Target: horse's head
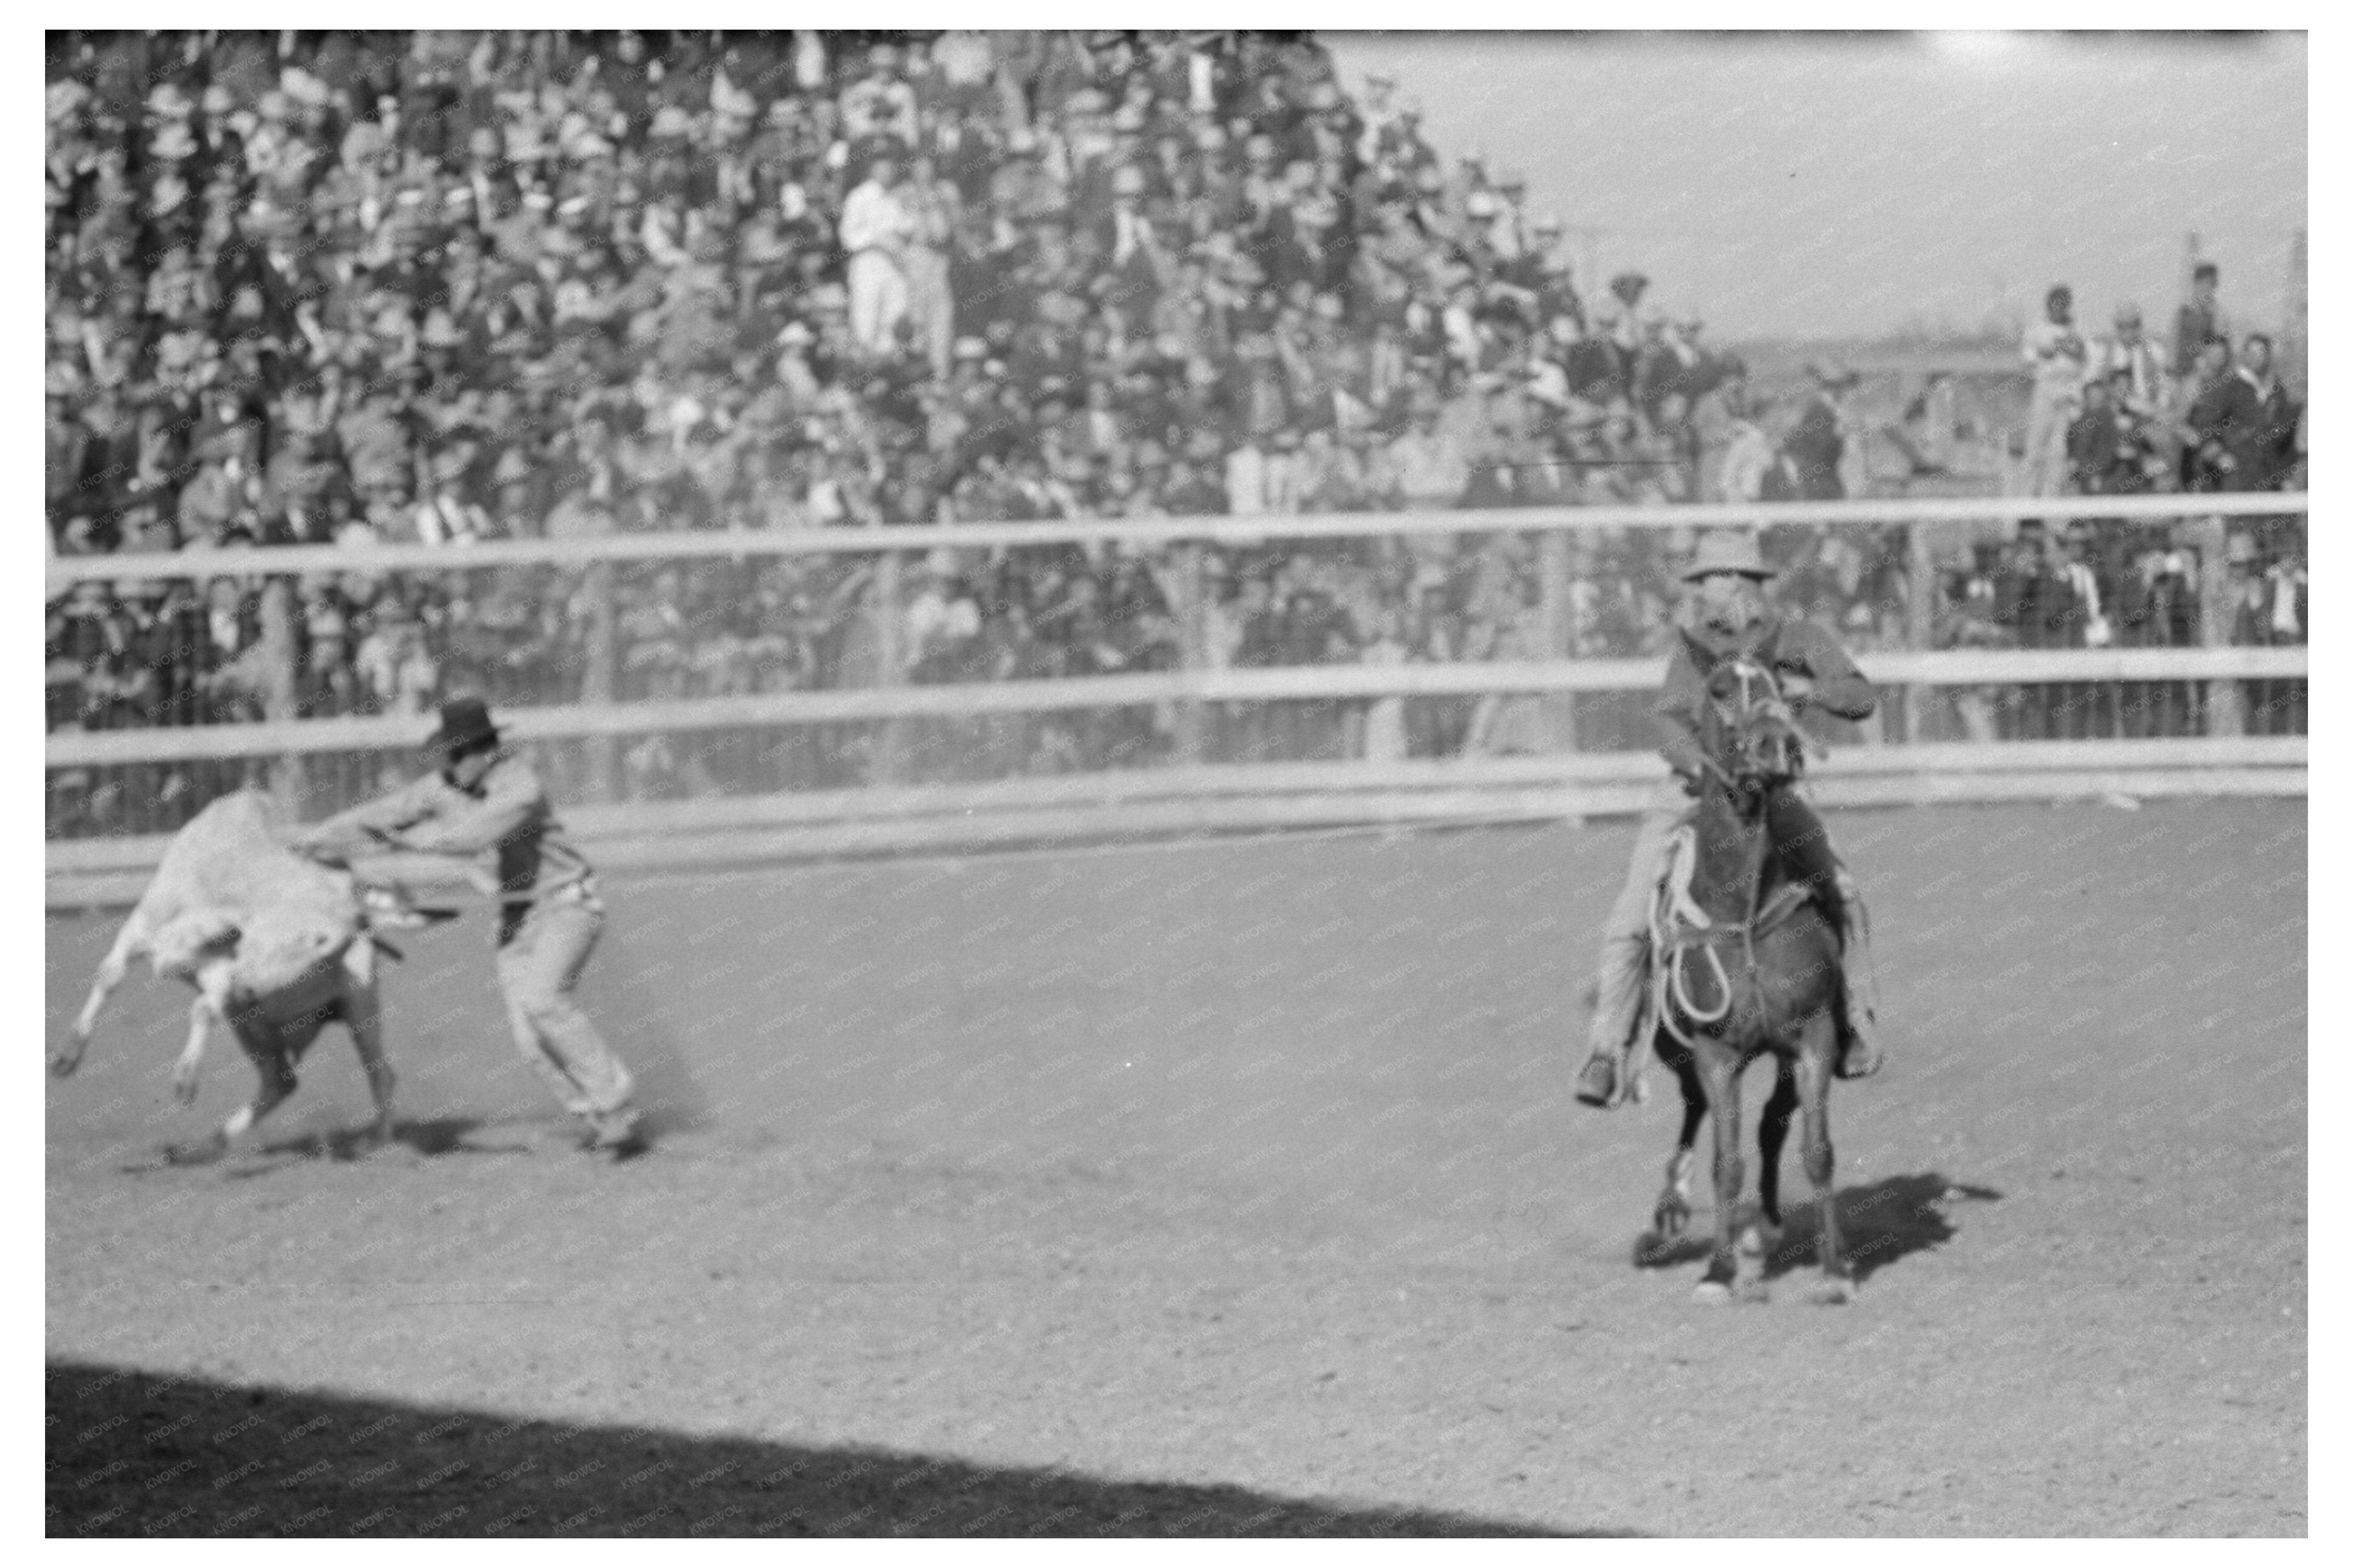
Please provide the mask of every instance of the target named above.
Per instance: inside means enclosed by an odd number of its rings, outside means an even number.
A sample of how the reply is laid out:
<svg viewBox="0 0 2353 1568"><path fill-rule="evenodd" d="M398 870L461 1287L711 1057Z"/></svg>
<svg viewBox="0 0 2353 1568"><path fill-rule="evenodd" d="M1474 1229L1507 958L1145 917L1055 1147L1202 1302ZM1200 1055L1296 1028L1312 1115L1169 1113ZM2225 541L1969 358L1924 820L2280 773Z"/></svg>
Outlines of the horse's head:
<svg viewBox="0 0 2353 1568"><path fill-rule="evenodd" d="M1769 636L1760 647L1742 647L1718 657L1685 633L1687 646L1704 671L1707 700L1702 717L1702 743L1736 792L1736 805L1745 813L1760 807L1768 790L1802 774L1806 742L1774 671L1776 640Z"/></svg>

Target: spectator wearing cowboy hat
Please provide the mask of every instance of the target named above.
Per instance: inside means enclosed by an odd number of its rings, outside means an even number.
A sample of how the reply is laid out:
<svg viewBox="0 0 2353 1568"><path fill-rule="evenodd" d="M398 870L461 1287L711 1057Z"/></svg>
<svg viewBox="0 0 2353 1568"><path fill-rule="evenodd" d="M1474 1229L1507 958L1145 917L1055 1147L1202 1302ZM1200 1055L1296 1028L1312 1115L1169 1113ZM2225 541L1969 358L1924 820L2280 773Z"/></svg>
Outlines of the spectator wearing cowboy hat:
<svg viewBox="0 0 2353 1568"><path fill-rule="evenodd" d="M340 813L301 836L294 847L329 863L342 864L373 846L472 862L486 854L495 857L497 972L516 1047L589 1131L590 1146L620 1155L643 1148L642 1121L633 1106L634 1079L571 996L603 929L605 912L591 868L558 822L534 766L506 745L480 697L458 697L445 703L426 749L438 757L438 769L379 798Z"/></svg>

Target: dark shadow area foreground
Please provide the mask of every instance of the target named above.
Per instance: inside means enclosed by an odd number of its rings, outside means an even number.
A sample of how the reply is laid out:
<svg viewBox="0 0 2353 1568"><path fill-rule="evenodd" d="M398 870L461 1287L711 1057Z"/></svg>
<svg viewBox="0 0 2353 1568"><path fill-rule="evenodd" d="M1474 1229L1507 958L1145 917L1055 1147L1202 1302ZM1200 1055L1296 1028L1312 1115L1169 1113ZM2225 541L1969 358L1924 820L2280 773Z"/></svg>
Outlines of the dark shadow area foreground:
<svg viewBox="0 0 2353 1568"><path fill-rule="evenodd" d="M170 1377L68 1362L47 1365L47 1532L52 1536L774 1535L784 1536L1523 1536L1552 1533L1529 1525L1446 1514L1313 1504L1230 1487L1102 1480L1060 1471L1001 1468L871 1450L825 1449L609 1426L582 1426Z"/></svg>

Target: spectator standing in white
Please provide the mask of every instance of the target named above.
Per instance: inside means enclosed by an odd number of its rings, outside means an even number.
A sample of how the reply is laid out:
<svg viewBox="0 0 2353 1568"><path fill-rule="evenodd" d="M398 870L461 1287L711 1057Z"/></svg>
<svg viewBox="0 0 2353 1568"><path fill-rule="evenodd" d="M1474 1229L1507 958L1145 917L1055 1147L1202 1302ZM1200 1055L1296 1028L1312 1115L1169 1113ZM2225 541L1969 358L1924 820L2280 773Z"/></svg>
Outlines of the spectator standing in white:
<svg viewBox="0 0 2353 1568"><path fill-rule="evenodd" d="M852 190L845 203L839 227L840 243L847 256L851 332L859 346L870 354L882 354L891 350L898 322L909 313L909 288L902 258L915 234L914 219L894 192L899 174L895 160L883 155L873 160L867 178Z"/></svg>
<svg viewBox="0 0 2353 1568"><path fill-rule="evenodd" d="M2054 496L2062 492L2067 471L2065 433L2076 416L2088 353L2072 321L2073 290L2063 284L2053 287L2046 297L2046 318L2030 326L2023 336L2022 357L2034 377L2022 464L2029 494L2039 497Z"/></svg>

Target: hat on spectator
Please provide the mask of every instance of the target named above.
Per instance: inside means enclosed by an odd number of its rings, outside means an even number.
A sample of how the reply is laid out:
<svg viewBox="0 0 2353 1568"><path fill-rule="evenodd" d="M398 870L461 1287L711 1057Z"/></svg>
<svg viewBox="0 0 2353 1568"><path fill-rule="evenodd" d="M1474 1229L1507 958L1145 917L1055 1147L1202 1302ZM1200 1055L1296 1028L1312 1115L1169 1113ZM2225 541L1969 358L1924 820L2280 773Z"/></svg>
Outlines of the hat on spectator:
<svg viewBox="0 0 2353 1568"><path fill-rule="evenodd" d="M46 90L45 105L47 119L53 122L71 118L91 96L89 89L79 82L69 79L50 83Z"/></svg>
<svg viewBox="0 0 2353 1568"><path fill-rule="evenodd" d="M1500 214L1500 205L1496 197L1485 190L1472 192L1465 202L1465 213L1474 219L1493 219Z"/></svg>
<svg viewBox="0 0 2353 1568"><path fill-rule="evenodd" d="M1547 214L1540 216L1535 221L1534 229L1536 234L1561 234L1564 230L1563 221L1556 215Z"/></svg>
<svg viewBox="0 0 2353 1568"><path fill-rule="evenodd" d="M2119 304L2116 309L2114 320L2116 325L2140 325L2142 321L2142 314L2137 303L2128 301Z"/></svg>
<svg viewBox="0 0 2353 1568"><path fill-rule="evenodd" d="M322 79L300 67L290 66L280 70L280 89L294 101L307 107L323 107L331 98L330 89Z"/></svg>
<svg viewBox="0 0 2353 1568"><path fill-rule="evenodd" d="M449 312L445 308L436 307L429 311L421 331L420 340L423 345L429 348L452 348L462 346L467 340L464 333L459 331Z"/></svg>
<svg viewBox="0 0 2353 1568"><path fill-rule="evenodd" d="M650 133L654 138L682 137L690 135L693 129L692 118L683 110L675 105L666 104L658 110L650 126Z"/></svg>
<svg viewBox="0 0 2353 1568"><path fill-rule="evenodd" d="M796 320L787 322L778 335L776 341L779 345L797 345L805 347L815 343L815 333L803 322Z"/></svg>
<svg viewBox="0 0 2353 1568"><path fill-rule="evenodd" d="M953 354L955 359L965 361L978 361L987 357L987 346L984 339L974 336L965 336L956 339L953 346Z"/></svg>
<svg viewBox="0 0 2353 1568"><path fill-rule="evenodd" d="M166 121L156 132L151 144L151 151L156 158L167 160L185 160L193 157L196 149L192 132L185 121L174 119Z"/></svg>
<svg viewBox="0 0 2353 1568"><path fill-rule="evenodd" d="M1115 171L1113 180L1113 189L1115 195L1139 195L1145 190L1145 183L1142 170L1132 165L1124 165Z"/></svg>
<svg viewBox="0 0 2353 1568"><path fill-rule="evenodd" d="M1702 536L1693 560L1681 575L1683 582L1694 582L1709 575L1726 573L1746 576L1762 582L1777 575L1763 561L1755 535L1745 531L1717 530Z"/></svg>
<svg viewBox="0 0 2353 1568"><path fill-rule="evenodd" d="M813 309L823 311L846 311L849 303L847 288L839 283L829 282L819 286L810 293L810 303Z"/></svg>
<svg viewBox="0 0 2353 1568"><path fill-rule="evenodd" d="M168 80L156 84L147 98L147 110L153 115L171 118L185 118L195 111L195 104L177 84Z"/></svg>
<svg viewBox="0 0 2353 1568"><path fill-rule="evenodd" d="M2252 563L2258 559L2256 542L2251 533L2234 531L2226 541L2225 558L2228 563L2233 564Z"/></svg>
<svg viewBox="0 0 2353 1568"><path fill-rule="evenodd" d="M206 89L201 102L203 111L208 116L226 119L237 107L236 99L226 87L215 82Z"/></svg>

